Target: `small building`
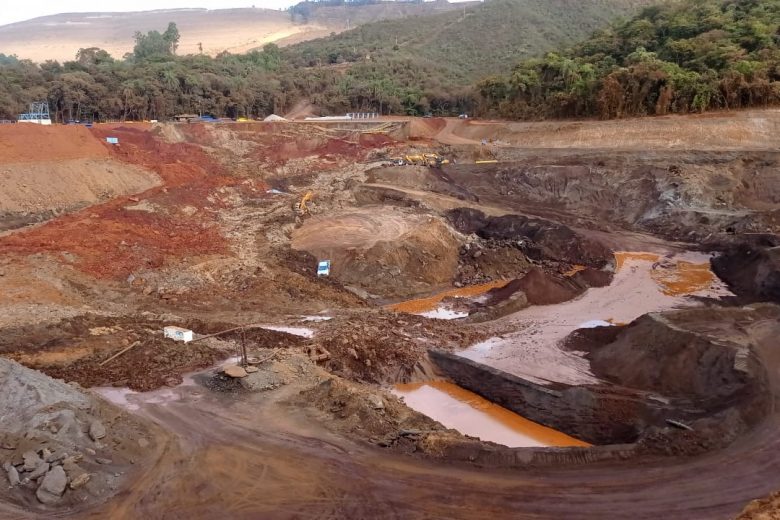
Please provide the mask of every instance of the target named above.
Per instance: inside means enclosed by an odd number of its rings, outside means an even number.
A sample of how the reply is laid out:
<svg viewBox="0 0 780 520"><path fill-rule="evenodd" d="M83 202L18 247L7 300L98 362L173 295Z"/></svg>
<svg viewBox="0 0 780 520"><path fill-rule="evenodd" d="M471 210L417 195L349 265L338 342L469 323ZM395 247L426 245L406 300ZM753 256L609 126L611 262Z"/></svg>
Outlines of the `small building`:
<svg viewBox="0 0 780 520"><path fill-rule="evenodd" d="M187 343L193 340L193 332L194 331L175 326L167 326L163 328L164 337L173 339L175 341L181 341Z"/></svg>

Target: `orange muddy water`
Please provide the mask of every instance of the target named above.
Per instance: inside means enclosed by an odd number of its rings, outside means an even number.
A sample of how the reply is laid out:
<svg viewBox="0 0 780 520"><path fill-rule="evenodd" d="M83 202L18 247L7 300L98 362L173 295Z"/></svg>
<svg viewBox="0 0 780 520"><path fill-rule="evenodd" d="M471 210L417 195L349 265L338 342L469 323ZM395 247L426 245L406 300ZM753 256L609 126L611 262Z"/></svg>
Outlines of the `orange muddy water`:
<svg viewBox="0 0 780 520"><path fill-rule="evenodd" d="M471 392L451 383L442 381L434 381L423 383L398 384L394 388L394 393L404 398L407 405L441 423L446 427L455 429L464 434L512 447L552 447L589 446L589 444L524 418Z"/></svg>
<svg viewBox="0 0 780 520"><path fill-rule="evenodd" d="M664 261L662 256L654 253L640 252L615 252L616 266L618 271L629 261L645 261L654 262L651 277L658 285L662 293L668 296L676 296L685 295L708 289L715 281L715 276L710 267L709 262L699 263L680 259Z"/></svg>
<svg viewBox="0 0 780 520"><path fill-rule="evenodd" d="M448 297L471 297L480 295L485 293L492 289L505 286L509 280L499 280L483 284L469 286L461 288L455 288L429 297L406 301L395 304L389 305L387 309L399 312L416 313L420 313L435 310L442 300Z"/></svg>

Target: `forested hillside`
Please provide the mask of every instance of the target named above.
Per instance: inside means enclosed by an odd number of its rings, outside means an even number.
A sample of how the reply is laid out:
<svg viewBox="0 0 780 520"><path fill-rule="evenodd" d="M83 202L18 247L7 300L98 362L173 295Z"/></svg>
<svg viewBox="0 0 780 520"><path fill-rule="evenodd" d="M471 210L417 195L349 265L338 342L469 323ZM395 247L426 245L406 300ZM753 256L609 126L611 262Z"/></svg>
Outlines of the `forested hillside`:
<svg viewBox="0 0 780 520"><path fill-rule="evenodd" d="M605 118L687 112L777 104L780 100L780 0L687 0L645 8L640 14L628 21L600 31L568 51L548 54L544 58L522 61L509 75L488 78L478 84L482 111L505 117L533 118L595 116Z"/></svg>
<svg viewBox="0 0 780 520"><path fill-rule="evenodd" d="M373 63L375 69L387 63L407 60L419 66L432 68L431 73L441 80L459 85L467 85L488 75L508 71L520 59L539 55L544 51L573 43L606 26L620 16L636 13L641 6L650 4L652 0L489 0L481 4L465 6L459 10L432 16L412 17L366 24L357 29L322 39L309 41L283 49L284 54L295 66L318 66L342 63ZM398 72L389 65L388 75L391 80Z"/></svg>
<svg viewBox="0 0 780 520"><path fill-rule="evenodd" d="M49 61L39 65L0 54L0 118L12 119L32 101L48 99L57 119L163 119L179 113L201 113L233 117L255 117L284 112L304 98L328 113L362 110L401 114L433 113L448 115L473 108L475 99L474 83L488 73L508 72L518 59L540 53L561 44L574 43L574 39L651 0L490 0L454 11L367 24L346 33L284 49L271 44L258 51L236 54L176 56L176 46L160 45L161 33L154 31L137 36L134 52L125 59L116 59L99 48L82 49L75 60L62 63Z"/></svg>

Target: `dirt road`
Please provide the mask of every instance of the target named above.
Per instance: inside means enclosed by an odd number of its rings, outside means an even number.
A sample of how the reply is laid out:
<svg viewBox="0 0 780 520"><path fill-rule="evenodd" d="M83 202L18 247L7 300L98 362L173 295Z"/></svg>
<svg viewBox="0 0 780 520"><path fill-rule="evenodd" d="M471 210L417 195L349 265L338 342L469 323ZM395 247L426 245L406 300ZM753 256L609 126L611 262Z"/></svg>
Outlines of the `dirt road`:
<svg viewBox="0 0 780 520"><path fill-rule="evenodd" d="M277 402L291 391L282 389L272 400L267 394L238 397L205 394L197 387L179 387L173 391L182 395L180 401L143 405L142 412L176 434L182 445L169 444L162 458L152 465L141 469L142 475L136 483L111 502L90 510L71 511L81 518L162 518L176 511L176 518L310 518L331 519L354 518L565 518L580 519L627 518L724 519L733 517L748 501L780 487L780 438L774 434L779 424L775 418L725 450L696 458L603 467L597 465L516 472L445 465L388 455L329 434L317 424ZM16 518L33 518L20 512Z"/></svg>
<svg viewBox="0 0 780 520"><path fill-rule="evenodd" d="M778 150L776 136L780 128L780 109L766 110L751 110L735 112L717 112L695 115L680 116L676 115L606 121L575 121L517 122L446 119L444 125L431 120L413 125L412 135L434 139L443 144L454 145L469 145L480 144L483 140L490 141L491 146L518 146L526 148L578 148L582 149L605 148L625 150Z"/></svg>

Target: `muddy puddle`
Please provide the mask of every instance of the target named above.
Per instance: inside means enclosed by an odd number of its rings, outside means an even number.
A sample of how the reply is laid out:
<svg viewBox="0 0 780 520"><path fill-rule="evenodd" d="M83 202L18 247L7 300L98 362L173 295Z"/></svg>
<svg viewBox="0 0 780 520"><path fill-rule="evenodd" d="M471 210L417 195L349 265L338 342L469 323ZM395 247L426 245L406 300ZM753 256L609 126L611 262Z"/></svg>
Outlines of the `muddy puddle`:
<svg viewBox="0 0 780 520"><path fill-rule="evenodd" d="M475 345L461 352L463 356L542 384L552 381L570 384L589 384L599 382L590 371L590 363L577 353L559 348L558 343L574 330L585 327L626 324L646 313L693 306L700 304L690 296L715 298L731 295L726 287L710 270L710 254L691 252L663 255L645 252L616 252L616 272L611 285L600 288L591 288L578 298L559 304L529 307L505 318L517 331Z"/></svg>
<svg viewBox="0 0 780 520"><path fill-rule="evenodd" d="M393 393L403 398L408 406L432 418L449 428L455 429L464 434L511 447L556 447L589 446L589 444L524 418L473 393L449 382L439 381L421 383L399 384L394 387Z"/></svg>
<svg viewBox="0 0 780 520"><path fill-rule="evenodd" d="M656 283L660 291L666 296L682 296L708 290L717 284L717 279L710 267L709 256L696 253L689 253L677 256L667 257L652 253L640 252L616 252L615 255L617 272L624 268L637 269L637 264L651 262L650 276Z"/></svg>
<svg viewBox="0 0 780 520"><path fill-rule="evenodd" d="M422 315L426 317L440 319L456 319L468 316L468 313L449 308L442 303L445 299L452 298L474 298L484 294L493 289L505 286L509 280L499 280L492 282L447 290L429 297L414 299L386 306L388 310Z"/></svg>

